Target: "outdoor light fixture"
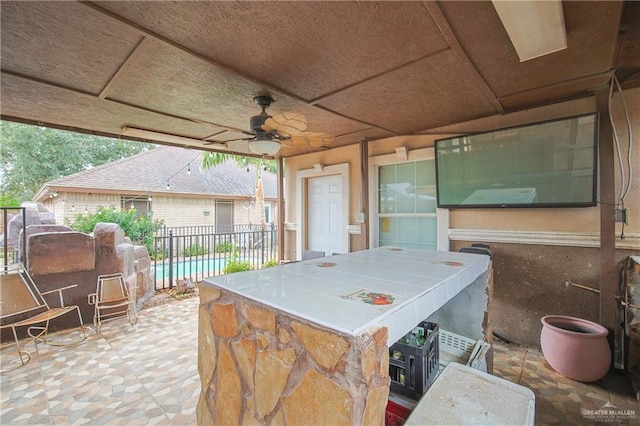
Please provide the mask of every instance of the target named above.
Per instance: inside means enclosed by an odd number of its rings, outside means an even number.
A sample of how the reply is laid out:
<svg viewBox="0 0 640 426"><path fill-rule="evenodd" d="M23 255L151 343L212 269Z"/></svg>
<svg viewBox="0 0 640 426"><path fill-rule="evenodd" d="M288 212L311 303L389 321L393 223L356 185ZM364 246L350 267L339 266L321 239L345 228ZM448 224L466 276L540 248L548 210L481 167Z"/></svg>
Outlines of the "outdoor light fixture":
<svg viewBox="0 0 640 426"><path fill-rule="evenodd" d="M75 212L75 205L74 203L71 207L71 211L74 212Z"/></svg>
<svg viewBox="0 0 640 426"><path fill-rule="evenodd" d="M171 188L169 181L170 180L167 180L166 187L167 190L170 190Z"/></svg>
<svg viewBox="0 0 640 426"><path fill-rule="evenodd" d="M567 42L565 25L561 0L533 1L529 0L513 1L492 0L494 6L521 61L522 62L567 48Z"/></svg>
<svg viewBox="0 0 640 426"><path fill-rule="evenodd" d="M272 139L266 135L258 135L256 140L249 141L249 149L254 153L262 155L272 155L276 154L279 150L281 145L280 142Z"/></svg>
<svg viewBox="0 0 640 426"><path fill-rule="evenodd" d="M148 201L151 202L152 201L152 197L150 194L148 197Z"/></svg>
<svg viewBox="0 0 640 426"><path fill-rule="evenodd" d="M191 169L190 164L189 162L187 170L187 174L190 175L191 173Z"/></svg>

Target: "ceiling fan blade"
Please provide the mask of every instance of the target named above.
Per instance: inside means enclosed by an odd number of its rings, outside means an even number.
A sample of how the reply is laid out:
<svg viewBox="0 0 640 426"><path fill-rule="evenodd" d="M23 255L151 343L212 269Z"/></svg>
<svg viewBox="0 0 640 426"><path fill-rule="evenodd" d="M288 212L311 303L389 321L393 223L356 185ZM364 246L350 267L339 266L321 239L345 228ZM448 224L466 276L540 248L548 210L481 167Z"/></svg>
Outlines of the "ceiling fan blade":
<svg viewBox="0 0 640 426"><path fill-rule="evenodd" d="M314 147L323 147L329 144L335 140L333 136L329 134L320 132L301 132L291 137L290 142L293 144L302 144Z"/></svg>
<svg viewBox="0 0 640 426"><path fill-rule="evenodd" d="M263 130L268 131L274 130L280 134L291 135L297 134L305 130L307 126L307 120L303 113L292 112L288 111L269 117L262 126Z"/></svg>

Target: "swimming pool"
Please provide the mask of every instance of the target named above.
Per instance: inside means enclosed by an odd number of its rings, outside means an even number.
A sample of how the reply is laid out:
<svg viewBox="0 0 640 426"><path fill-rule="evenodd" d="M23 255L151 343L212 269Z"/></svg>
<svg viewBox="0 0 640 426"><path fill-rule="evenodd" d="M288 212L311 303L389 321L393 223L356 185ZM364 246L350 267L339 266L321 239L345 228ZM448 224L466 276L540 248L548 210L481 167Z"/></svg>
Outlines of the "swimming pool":
<svg viewBox="0 0 640 426"><path fill-rule="evenodd" d="M218 258L199 258L187 260L177 261L173 263L173 277L174 279L178 278L195 276L195 278L209 276L222 273L227 263L228 259L224 257ZM154 266L156 267L155 275L157 280L169 279L169 263L158 263Z"/></svg>

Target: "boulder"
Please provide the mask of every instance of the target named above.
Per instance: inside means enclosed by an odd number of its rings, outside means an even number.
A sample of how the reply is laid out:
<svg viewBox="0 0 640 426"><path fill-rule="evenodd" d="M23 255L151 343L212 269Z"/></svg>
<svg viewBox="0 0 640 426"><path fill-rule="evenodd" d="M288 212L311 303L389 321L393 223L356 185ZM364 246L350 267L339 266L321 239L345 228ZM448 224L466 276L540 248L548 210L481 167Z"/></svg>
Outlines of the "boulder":
<svg viewBox="0 0 640 426"><path fill-rule="evenodd" d="M68 232L73 231L70 227L62 225L52 225L48 224L44 225L28 225L26 228L26 239L28 239L31 235L41 233L47 233ZM24 263L24 259L23 237L23 230L20 230L19 237L18 236L19 243L20 261Z"/></svg>
<svg viewBox="0 0 640 426"><path fill-rule="evenodd" d="M34 275L41 275L68 272L86 271L93 270L95 266L94 240L88 234L72 231L67 232L37 233L28 236L26 251L30 273Z"/></svg>
<svg viewBox="0 0 640 426"><path fill-rule="evenodd" d="M126 249L123 247L118 248L124 241L124 233L118 224L110 223L97 223L94 229L95 247L96 269L97 274L107 274L119 272L123 272L126 277L133 268L124 268ZM133 253L131 253L131 263L133 260Z"/></svg>

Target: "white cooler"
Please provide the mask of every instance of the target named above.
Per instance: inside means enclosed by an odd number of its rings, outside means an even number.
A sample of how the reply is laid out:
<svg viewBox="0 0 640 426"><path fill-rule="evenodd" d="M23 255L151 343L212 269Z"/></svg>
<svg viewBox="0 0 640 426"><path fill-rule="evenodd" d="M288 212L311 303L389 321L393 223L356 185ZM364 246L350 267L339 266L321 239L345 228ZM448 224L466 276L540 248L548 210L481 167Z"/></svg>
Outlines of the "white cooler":
<svg viewBox="0 0 640 426"><path fill-rule="evenodd" d="M420 400L404 425L409 426L442 425L534 425L535 411L535 395L531 390L525 387L452 361L447 365L439 376Z"/></svg>

